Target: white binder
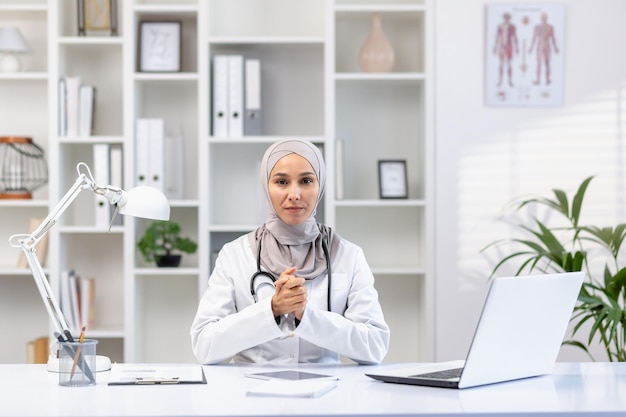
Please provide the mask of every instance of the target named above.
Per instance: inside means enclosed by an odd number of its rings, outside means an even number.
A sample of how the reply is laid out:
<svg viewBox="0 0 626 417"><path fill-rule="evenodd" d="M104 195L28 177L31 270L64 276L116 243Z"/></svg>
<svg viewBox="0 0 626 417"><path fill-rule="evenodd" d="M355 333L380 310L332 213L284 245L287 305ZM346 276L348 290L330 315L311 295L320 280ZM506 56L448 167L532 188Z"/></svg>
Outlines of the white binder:
<svg viewBox="0 0 626 417"><path fill-rule="evenodd" d="M95 87L88 85L81 85L79 92L79 107L78 130L78 135L82 137L92 136L94 124L93 122L95 98Z"/></svg>
<svg viewBox="0 0 626 417"><path fill-rule="evenodd" d="M66 137L77 137L79 132L79 111L80 93L81 77L66 77L65 79L67 103L67 114L66 116L67 124Z"/></svg>
<svg viewBox="0 0 626 417"><path fill-rule="evenodd" d="M109 184L109 145L107 144L98 143L93 145L94 172L93 173L96 184L104 186ZM103 196L95 194L94 203L95 201L95 225L99 228L107 228L109 225L111 214L110 205L107 199Z"/></svg>
<svg viewBox="0 0 626 417"><path fill-rule="evenodd" d="M163 192L165 191L164 182L164 154L165 138L164 119L150 119L149 162L149 178L148 185L153 187Z"/></svg>
<svg viewBox="0 0 626 417"><path fill-rule="evenodd" d="M150 123L149 119L137 119L136 124L135 153L135 176L134 180L135 186L145 186L149 185L148 177L149 173L149 157Z"/></svg>
<svg viewBox="0 0 626 417"><path fill-rule="evenodd" d="M59 88L58 103L58 133L60 137L65 137L67 134L67 85L65 78L60 78L58 88Z"/></svg>
<svg viewBox="0 0 626 417"><path fill-rule="evenodd" d="M261 100L261 68L259 59L246 59L245 64L245 101L244 124L244 134L247 136L258 135L262 135L262 123Z"/></svg>
<svg viewBox="0 0 626 417"><path fill-rule="evenodd" d="M228 116L228 136L233 137L243 137L243 102L244 98L243 93L243 77L244 67L243 56L239 55L230 55L228 62L229 71L228 76L228 102L229 109Z"/></svg>
<svg viewBox="0 0 626 417"><path fill-rule="evenodd" d="M123 154L121 145L110 145L109 153L110 169L110 175L109 184L120 188L124 188L123 179ZM113 220L113 225L123 225L123 216L118 213ZM112 206L111 211L115 210Z"/></svg>
<svg viewBox="0 0 626 417"><path fill-rule="evenodd" d="M216 55L213 59L213 86L212 90L213 96L212 114L213 130L213 136L218 137L228 137L228 56L224 55Z"/></svg>
<svg viewBox="0 0 626 417"><path fill-rule="evenodd" d="M165 177L164 192L168 199L184 199L184 174L183 170L184 164L184 142L181 135L175 136L166 136L165 141L165 149L164 153L165 157L165 164L164 169Z"/></svg>

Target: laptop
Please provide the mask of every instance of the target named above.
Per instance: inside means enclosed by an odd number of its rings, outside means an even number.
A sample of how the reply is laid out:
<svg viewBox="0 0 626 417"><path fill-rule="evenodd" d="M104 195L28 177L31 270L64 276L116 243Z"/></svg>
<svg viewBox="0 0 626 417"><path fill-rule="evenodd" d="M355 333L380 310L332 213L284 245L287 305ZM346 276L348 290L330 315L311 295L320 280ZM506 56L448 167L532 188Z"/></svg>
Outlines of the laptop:
<svg viewBox="0 0 626 417"><path fill-rule="evenodd" d="M396 368L365 374L369 377L385 382L460 389L544 375L552 372L584 279L584 272L563 273L508 277L499 277L492 280L467 357L463 360Z"/></svg>

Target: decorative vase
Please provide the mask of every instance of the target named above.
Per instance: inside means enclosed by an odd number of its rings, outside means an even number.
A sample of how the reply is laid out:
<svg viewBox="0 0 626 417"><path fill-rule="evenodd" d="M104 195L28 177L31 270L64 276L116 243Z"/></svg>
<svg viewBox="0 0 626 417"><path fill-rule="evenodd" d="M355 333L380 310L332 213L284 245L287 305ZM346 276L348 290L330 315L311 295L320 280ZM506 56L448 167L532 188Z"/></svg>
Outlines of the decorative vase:
<svg viewBox="0 0 626 417"><path fill-rule="evenodd" d="M379 14L373 14L371 18L370 27L370 31L367 37L361 47L360 54L360 66L362 71L367 72L388 72L392 70L394 63L394 51L392 46L385 34L383 30L381 20Z"/></svg>

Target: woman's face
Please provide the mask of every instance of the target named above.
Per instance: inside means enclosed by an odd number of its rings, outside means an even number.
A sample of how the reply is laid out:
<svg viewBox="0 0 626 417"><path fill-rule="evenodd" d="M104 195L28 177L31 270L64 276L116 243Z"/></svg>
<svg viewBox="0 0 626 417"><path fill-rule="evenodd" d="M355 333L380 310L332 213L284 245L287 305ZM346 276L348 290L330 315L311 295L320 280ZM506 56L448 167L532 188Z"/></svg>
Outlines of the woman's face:
<svg viewBox="0 0 626 417"><path fill-rule="evenodd" d="M272 205L279 218L288 225L298 225L304 223L311 215L317 203L320 187L316 174L309 162L299 155L292 153L281 158L275 165L270 173L268 188Z"/></svg>

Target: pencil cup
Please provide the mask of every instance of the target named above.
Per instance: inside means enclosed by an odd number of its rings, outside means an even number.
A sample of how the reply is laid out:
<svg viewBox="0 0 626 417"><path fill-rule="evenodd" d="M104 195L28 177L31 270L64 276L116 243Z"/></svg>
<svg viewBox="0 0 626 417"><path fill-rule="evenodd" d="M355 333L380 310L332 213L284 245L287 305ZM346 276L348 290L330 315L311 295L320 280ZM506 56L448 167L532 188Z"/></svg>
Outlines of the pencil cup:
<svg viewBox="0 0 626 417"><path fill-rule="evenodd" d="M59 385L73 387L91 386L96 384L96 350L97 340L85 339L82 343L78 342L64 342L58 343L59 347Z"/></svg>

